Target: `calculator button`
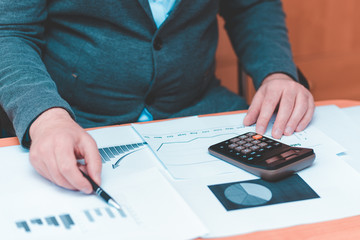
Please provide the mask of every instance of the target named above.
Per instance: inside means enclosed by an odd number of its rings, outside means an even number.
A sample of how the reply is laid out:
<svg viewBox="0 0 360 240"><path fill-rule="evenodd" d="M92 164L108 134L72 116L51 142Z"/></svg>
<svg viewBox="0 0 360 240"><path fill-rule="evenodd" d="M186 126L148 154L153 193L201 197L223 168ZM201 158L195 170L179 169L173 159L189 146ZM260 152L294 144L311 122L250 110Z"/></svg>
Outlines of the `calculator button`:
<svg viewBox="0 0 360 240"><path fill-rule="evenodd" d="M257 145L260 147L264 147L268 145L267 143L263 142Z"/></svg>
<svg viewBox="0 0 360 240"><path fill-rule="evenodd" d="M240 139L245 139L249 137L245 135L241 135L237 137Z"/></svg>
<svg viewBox="0 0 360 240"><path fill-rule="evenodd" d="M237 138L234 138L229 140L231 141L229 142L233 143L237 142L241 139Z"/></svg>
<svg viewBox="0 0 360 240"><path fill-rule="evenodd" d="M253 140L253 138L249 138L251 137L244 139L244 140L248 142L252 142Z"/></svg>
<svg viewBox="0 0 360 240"><path fill-rule="evenodd" d="M239 152L244 149L246 148L242 146L239 146L234 149L234 150L238 152Z"/></svg>
<svg viewBox="0 0 360 240"><path fill-rule="evenodd" d="M228 146L230 149L234 149L235 148L239 146L236 144L231 144Z"/></svg>
<svg viewBox="0 0 360 240"><path fill-rule="evenodd" d="M248 161L250 161L254 160L254 157L251 157L247 158Z"/></svg>
<svg viewBox="0 0 360 240"><path fill-rule="evenodd" d="M260 148L259 150L258 148L258 152L262 152L266 150L264 148Z"/></svg>
<svg viewBox="0 0 360 240"><path fill-rule="evenodd" d="M252 139L258 140L262 138L262 136L258 134L255 135L251 137L254 138Z"/></svg>
<svg viewBox="0 0 360 240"><path fill-rule="evenodd" d="M247 141L241 140L235 143L241 145L242 145L248 142L245 142Z"/></svg>
<svg viewBox="0 0 360 240"><path fill-rule="evenodd" d="M243 146L248 148L249 147L253 146L253 144L249 143L244 144Z"/></svg>
<svg viewBox="0 0 360 240"><path fill-rule="evenodd" d="M254 150L258 150L260 147L255 145L253 146L251 146L250 149L256 151Z"/></svg>
<svg viewBox="0 0 360 240"><path fill-rule="evenodd" d="M261 143L261 141L257 140L252 141L253 144L257 144Z"/></svg>
<svg viewBox="0 0 360 240"><path fill-rule="evenodd" d="M251 150L249 149L245 149L241 151L243 154L247 154L251 152Z"/></svg>
<svg viewBox="0 0 360 240"><path fill-rule="evenodd" d="M270 145L269 145L264 148L269 149L274 148Z"/></svg>
<svg viewBox="0 0 360 240"><path fill-rule="evenodd" d="M257 152L254 151L249 154L251 155L256 155Z"/></svg>
<svg viewBox="0 0 360 240"><path fill-rule="evenodd" d="M276 142L272 145L275 147L279 147L281 144L282 143Z"/></svg>

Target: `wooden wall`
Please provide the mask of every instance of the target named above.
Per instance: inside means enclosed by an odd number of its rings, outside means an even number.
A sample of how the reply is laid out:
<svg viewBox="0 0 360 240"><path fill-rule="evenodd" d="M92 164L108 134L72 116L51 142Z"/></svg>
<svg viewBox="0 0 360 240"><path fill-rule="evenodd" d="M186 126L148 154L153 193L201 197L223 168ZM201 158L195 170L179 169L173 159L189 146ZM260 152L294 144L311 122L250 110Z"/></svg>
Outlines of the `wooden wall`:
<svg viewBox="0 0 360 240"><path fill-rule="evenodd" d="M224 22L222 18L218 16L219 28L219 39L218 48L216 54L216 73L217 77L221 80L222 85L226 87L232 91L238 94L237 69L237 58L234 52L229 39L224 28Z"/></svg>
<svg viewBox="0 0 360 240"><path fill-rule="evenodd" d="M294 55L295 62L300 68L309 81L312 94L314 95L315 100L336 99L347 99L360 100L360 25L360 0L283 0L284 10L287 16L286 20L289 31L289 35ZM217 76L222 79L223 84L233 91L237 92L237 74L236 59L226 35L223 29L223 23L221 18L219 26L221 34L217 56L218 64ZM250 87L250 96L248 100L251 100L252 91Z"/></svg>

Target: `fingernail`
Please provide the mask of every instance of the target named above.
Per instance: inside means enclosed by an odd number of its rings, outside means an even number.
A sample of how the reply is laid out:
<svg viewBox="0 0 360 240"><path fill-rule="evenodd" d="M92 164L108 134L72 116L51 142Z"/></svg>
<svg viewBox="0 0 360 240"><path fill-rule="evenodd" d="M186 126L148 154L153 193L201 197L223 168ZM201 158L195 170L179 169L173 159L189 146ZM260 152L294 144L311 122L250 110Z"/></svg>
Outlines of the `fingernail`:
<svg viewBox="0 0 360 240"><path fill-rule="evenodd" d="M292 128L288 126L288 128L287 126L284 132L284 135L291 135L293 133L293 129Z"/></svg>
<svg viewBox="0 0 360 240"><path fill-rule="evenodd" d="M280 129L276 128L274 132L274 136L272 137L279 139L282 135L282 133Z"/></svg>
<svg viewBox="0 0 360 240"><path fill-rule="evenodd" d="M299 124L296 129L297 132L299 132L303 130L304 130L305 127L301 124Z"/></svg>
<svg viewBox="0 0 360 240"><path fill-rule="evenodd" d="M80 191L86 194L90 194L92 191L92 190L88 188L85 188Z"/></svg>
<svg viewBox="0 0 360 240"><path fill-rule="evenodd" d="M265 128L263 126L259 126L256 128L258 133L262 135L265 133Z"/></svg>
<svg viewBox="0 0 360 240"><path fill-rule="evenodd" d="M249 126L250 125L247 119L247 116L245 116L244 120L243 118L243 123L245 126Z"/></svg>

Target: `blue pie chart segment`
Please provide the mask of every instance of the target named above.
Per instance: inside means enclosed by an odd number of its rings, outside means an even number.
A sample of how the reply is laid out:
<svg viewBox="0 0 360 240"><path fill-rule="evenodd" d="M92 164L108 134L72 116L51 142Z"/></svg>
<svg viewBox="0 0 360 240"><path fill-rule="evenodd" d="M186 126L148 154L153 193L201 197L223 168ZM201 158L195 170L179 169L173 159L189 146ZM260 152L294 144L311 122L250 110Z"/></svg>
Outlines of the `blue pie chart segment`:
<svg viewBox="0 0 360 240"><path fill-rule="evenodd" d="M267 188L264 186L258 184L252 183L239 183L231 185L225 189L224 193L226 198L232 202L236 204L239 204L245 206L255 206L264 204L271 200L272 196L272 192Z"/></svg>

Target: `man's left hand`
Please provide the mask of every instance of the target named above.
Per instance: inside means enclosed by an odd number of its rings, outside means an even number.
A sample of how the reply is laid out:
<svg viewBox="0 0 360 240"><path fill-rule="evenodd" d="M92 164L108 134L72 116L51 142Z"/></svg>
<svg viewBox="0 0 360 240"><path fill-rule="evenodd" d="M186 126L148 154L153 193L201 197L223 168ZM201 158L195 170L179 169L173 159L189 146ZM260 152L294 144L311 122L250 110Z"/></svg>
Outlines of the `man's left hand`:
<svg viewBox="0 0 360 240"><path fill-rule="evenodd" d="M283 135L291 135L295 131L300 131L304 130L311 120L314 112L315 106L312 94L303 86L289 77L288 75L280 73L274 73L265 78L261 86L256 93L253 99L243 123L248 126L256 123L256 132L260 134L264 134L271 118L277 109L277 114L272 131L272 137L279 139Z"/></svg>

